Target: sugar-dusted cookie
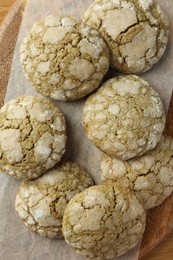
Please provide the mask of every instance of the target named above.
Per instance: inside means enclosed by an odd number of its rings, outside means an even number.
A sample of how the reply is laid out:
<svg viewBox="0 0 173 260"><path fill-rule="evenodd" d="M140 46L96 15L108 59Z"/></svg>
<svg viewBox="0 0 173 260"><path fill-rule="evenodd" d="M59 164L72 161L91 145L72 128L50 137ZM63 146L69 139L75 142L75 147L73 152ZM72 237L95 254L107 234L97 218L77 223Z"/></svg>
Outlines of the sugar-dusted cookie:
<svg viewBox="0 0 173 260"><path fill-rule="evenodd" d="M145 227L146 215L143 207L133 192L127 189L122 189L115 186L107 185L93 186L78 194L69 202L65 211L63 221L63 232L66 242L79 254L90 258L109 259L124 253L135 246L142 237Z"/></svg>
<svg viewBox="0 0 173 260"><path fill-rule="evenodd" d="M88 98L84 106L83 123L89 139L101 150L110 156L125 160L142 155L156 146L160 139L165 125L165 116L163 106L158 94L153 90L149 83L136 76L130 75L128 76L118 77L107 81L100 89Z"/></svg>
<svg viewBox="0 0 173 260"><path fill-rule="evenodd" d="M55 167L47 172L42 176L35 180L31 181L26 181L22 184L16 197L15 207L18 214L21 219L26 226L32 231L34 231L43 236L46 236L52 238L58 238L62 237L62 220L64 213L67 204L74 195L94 184L90 176L86 173L84 169L77 164L71 162L67 162L63 164Z"/></svg>
<svg viewBox="0 0 173 260"><path fill-rule="evenodd" d="M144 205L145 208L148 209L155 207L159 205L172 193L173 189L173 138L166 136L162 136L160 141L156 148L150 151L143 156L139 158L134 159L127 161L123 161L110 157L105 154L103 155L101 163L101 174L102 180L104 184L115 184L121 187L127 187L133 190Z"/></svg>
<svg viewBox="0 0 173 260"><path fill-rule="evenodd" d="M137 74L142 73L150 69L162 56L166 48L168 40L169 28L168 19L158 4L155 3L151 0L95 0L86 12L84 18L85 22L96 28L101 34L107 43L109 47L111 55L111 67L117 69L122 72Z"/></svg>
<svg viewBox="0 0 173 260"><path fill-rule="evenodd" d="M65 119L59 108L47 100L39 97L29 96L21 96L6 103L0 110L0 170L18 178L33 179L41 175L47 170L51 168L62 159L61 158L65 151L66 142Z"/></svg>
<svg viewBox="0 0 173 260"><path fill-rule="evenodd" d="M49 16L34 24L30 32L23 41L21 48L21 62L23 66L26 77L34 88L43 95L48 96L56 100L64 100L62 101L75 100L81 98L95 90L99 85L107 71L109 66L109 51L107 46L99 32L88 25L74 18L66 17L61 17Z"/></svg>

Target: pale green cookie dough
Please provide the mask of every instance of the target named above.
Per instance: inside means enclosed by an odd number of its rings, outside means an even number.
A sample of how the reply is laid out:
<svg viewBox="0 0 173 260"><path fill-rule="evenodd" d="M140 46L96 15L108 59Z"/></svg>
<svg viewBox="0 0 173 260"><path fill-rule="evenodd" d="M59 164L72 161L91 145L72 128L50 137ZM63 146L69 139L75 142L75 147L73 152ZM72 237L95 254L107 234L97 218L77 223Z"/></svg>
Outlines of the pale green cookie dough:
<svg viewBox="0 0 173 260"><path fill-rule="evenodd" d="M95 0L87 10L84 16L84 21L97 29L107 43L111 54L111 67L117 69L122 72L128 73L139 74L148 70L156 63L157 63L164 53L167 45L169 32L169 25L167 17L161 9L159 5L150 0Z"/></svg>
<svg viewBox="0 0 173 260"><path fill-rule="evenodd" d="M47 170L51 168L60 161L65 151L66 139L66 128L65 119L59 108L47 100L39 97L29 96L21 96L6 103L0 110L0 169L1 171L18 178L33 179L43 174Z"/></svg>
<svg viewBox="0 0 173 260"><path fill-rule="evenodd" d="M23 41L21 48L21 62L24 69L25 75L33 87L42 94L57 100L67 101L79 99L92 92L98 87L109 67L109 51L107 46L99 32L88 25L74 18L64 17L49 16L34 24L30 32Z"/></svg>
<svg viewBox="0 0 173 260"><path fill-rule="evenodd" d="M101 185L99 186L93 186L78 194L69 202L65 211L63 221L63 234L66 241L76 252L76 253L90 258L109 259L122 254L134 247L142 236L145 229L146 220L146 216L144 208L137 198L134 193L127 189L122 189L115 186L108 185Z"/></svg>
<svg viewBox="0 0 173 260"><path fill-rule="evenodd" d="M88 98L84 106L83 119L83 124L89 139L101 150L112 157L116 157L123 160L127 160L137 156L140 156L155 147L159 141L165 125L165 116L163 106L158 94L153 90L149 83L136 76L130 75L128 76L118 77L107 81L99 90Z"/></svg>
<svg viewBox="0 0 173 260"><path fill-rule="evenodd" d="M166 136L162 136L161 140L157 146L154 150L150 151L143 156L139 158L133 159L125 162L108 156L105 154L103 155L101 163L101 177L104 184L115 184L121 187L127 187L133 190L141 201L146 209L150 209L159 205L172 193L173 189L173 138Z"/></svg>
<svg viewBox="0 0 173 260"><path fill-rule="evenodd" d="M35 232L43 236L46 236L50 238L62 238L62 220L66 206L72 197L76 194L94 184L91 178L85 171L85 170L76 163L67 162L50 170L45 174L37 179L33 181L27 181L22 184L16 197L15 207L17 212L19 216L23 222L30 230Z"/></svg>

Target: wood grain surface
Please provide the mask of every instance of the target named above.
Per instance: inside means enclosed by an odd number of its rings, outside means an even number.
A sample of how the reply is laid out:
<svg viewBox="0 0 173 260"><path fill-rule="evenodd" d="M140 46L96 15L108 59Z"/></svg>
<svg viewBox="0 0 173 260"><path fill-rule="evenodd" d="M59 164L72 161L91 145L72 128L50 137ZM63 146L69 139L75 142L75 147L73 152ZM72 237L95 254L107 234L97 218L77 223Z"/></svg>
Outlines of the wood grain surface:
<svg viewBox="0 0 173 260"><path fill-rule="evenodd" d="M173 223L173 196L170 196L164 204L157 208L149 211L147 223L147 227L142 244L141 252L141 260L173 260L173 230L159 245L155 245L163 239L163 234L165 234L165 230L168 231L173 227L170 224L168 227L167 223ZM0 0L0 23L2 23L0 31L0 75L1 73L0 82L0 97L4 96L5 92L5 86L7 86L13 52L18 32L22 16L22 8L21 1L9 0ZM172 99L169 111L168 116L165 132L166 133L173 136L173 96ZM8 11L15 2L15 6L13 6L13 12L3 21ZM146 254L151 248L155 248L143 258L142 255ZM0 98L0 105L4 101ZM156 230L155 226L158 227L162 227ZM11 35L10 40L8 36L8 35ZM154 224L157 222L157 225Z"/></svg>
<svg viewBox="0 0 173 260"><path fill-rule="evenodd" d="M3 20L7 13L9 9L14 4L15 0L0 0L0 22L1 24Z"/></svg>

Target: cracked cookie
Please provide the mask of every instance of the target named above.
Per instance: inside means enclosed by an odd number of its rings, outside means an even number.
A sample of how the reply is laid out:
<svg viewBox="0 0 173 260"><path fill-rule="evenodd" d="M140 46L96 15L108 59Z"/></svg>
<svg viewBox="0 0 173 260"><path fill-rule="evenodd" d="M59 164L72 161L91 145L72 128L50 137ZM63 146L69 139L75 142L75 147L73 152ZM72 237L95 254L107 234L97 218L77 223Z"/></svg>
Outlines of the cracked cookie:
<svg viewBox="0 0 173 260"><path fill-rule="evenodd" d="M61 158L65 151L66 140L65 123L65 119L59 108L54 105L49 101L43 98L31 96L21 96L6 103L0 110L0 169L1 171L18 178L33 179L43 174L47 170L51 168L62 159Z"/></svg>
<svg viewBox="0 0 173 260"><path fill-rule="evenodd" d="M74 195L94 184L91 178L85 171L85 170L76 163L67 162L50 170L47 173L35 180L31 181L26 181L22 184L16 197L15 207L17 212L19 216L23 222L30 230L35 232L43 236L46 236L50 238L62 238L62 220L64 213L65 208Z"/></svg>
<svg viewBox="0 0 173 260"><path fill-rule="evenodd" d="M173 189L173 138L166 136L162 136L161 140L154 150L150 151L145 155L139 158L133 159L125 162L117 159L109 157L105 154L103 155L101 163L101 174L102 180L104 184L114 184L119 186L117 187L127 187L135 191L138 198L142 201L145 208L148 209L158 206L172 193Z"/></svg>
<svg viewBox="0 0 173 260"><path fill-rule="evenodd" d="M137 156L140 156L155 147L159 141L165 124L165 116L163 106L158 94L150 87L149 83L136 76L130 75L128 76L119 77L106 81L99 90L88 98L84 106L83 119L83 124L90 140L101 150L112 157L116 157L123 160L127 160Z"/></svg>
<svg viewBox="0 0 173 260"><path fill-rule="evenodd" d="M156 63L157 63L164 53L167 45L169 32L169 24L166 16L158 4L156 4L151 0L95 0L86 12L84 16L84 21L94 27L99 31L109 47L111 55L111 67L125 73L139 74L148 70Z"/></svg>
<svg viewBox="0 0 173 260"><path fill-rule="evenodd" d="M114 186L108 185L100 185L91 187L76 195L68 204L64 214L62 231L66 241L78 254L92 258L109 259L122 254L134 247L141 238L145 228L146 218L146 214L142 205L132 191Z"/></svg>
<svg viewBox="0 0 173 260"><path fill-rule="evenodd" d="M45 96L48 96L56 100L66 101L79 99L95 90L99 85L107 71L109 66L109 51L107 46L99 32L88 25L74 18L66 17L61 17L49 16L44 19L39 21L34 24L30 32L23 41L21 48L21 62L24 69L25 75L35 89Z"/></svg>

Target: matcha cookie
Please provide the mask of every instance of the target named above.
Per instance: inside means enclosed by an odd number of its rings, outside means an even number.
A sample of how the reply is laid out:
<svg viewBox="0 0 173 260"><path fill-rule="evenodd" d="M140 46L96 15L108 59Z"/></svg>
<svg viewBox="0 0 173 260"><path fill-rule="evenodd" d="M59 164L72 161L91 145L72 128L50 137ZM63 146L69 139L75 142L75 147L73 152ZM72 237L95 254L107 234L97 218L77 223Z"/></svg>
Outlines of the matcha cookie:
<svg viewBox="0 0 173 260"><path fill-rule="evenodd" d="M145 208L148 209L155 207L159 205L172 193L173 189L173 138L165 136L162 136L161 140L157 146L154 150L150 151L145 155L139 158L134 159L127 161L121 161L117 159L109 157L105 154L103 155L101 165L101 174L102 180L104 184L108 183L112 183L122 187L127 187L132 189L143 203Z"/></svg>
<svg viewBox="0 0 173 260"><path fill-rule="evenodd" d="M65 118L59 109L49 101L40 97L28 96L22 96L10 101L3 106L0 111L0 170L18 178L33 179L43 174L47 170L51 168L62 159L61 158L65 151L66 140L65 123Z"/></svg>
<svg viewBox="0 0 173 260"><path fill-rule="evenodd" d="M85 104L84 108L83 123L89 139L101 150L107 154L114 157L125 160L142 155L156 146L160 139L165 123L165 116L163 106L158 94L150 87L149 83L136 76L130 75L128 76L120 77L109 80L95 93L88 98Z"/></svg>
<svg viewBox="0 0 173 260"><path fill-rule="evenodd" d="M111 67L117 69L122 72L128 73L139 74L149 70L163 55L167 45L169 32L169 24L166 16L161 9L159 5L156 4L151 0L96 0L91 5L84 15L84 20L99 31L104 39L107 43L111 54Z"/></svg>
<svg viewBox="0 0 173 260"><path fill-rule="evenodd" d="M64 214L63 223L63 233L66 241L77 253L90 258L109 259L122 254L134 247L141 238L145 228L146 215L143 207L136 197L135 194L127 189L121 189L115 186L105 186L94 186L76 195L68 204Z"/></svg>
<svg viewBox="0 0 173 260"><path fill-rule="evenodd" d="M95 90L99 85L107 71L109 66L109 49L98 31L86 24L73 18L67 17L61 17L49 16L44 19L39 21L34 24L30 32L25 38L21 47L21 62L23 66L26 77L37 91L42 94L50 97L56 100L64 100L62 101L75 100L81 98Z"/></svg>
<svg viewBox="0 0 173 260"><path fill-rule="evenodd" d="M67 204L74 195L94 184L91 178L77 163L68 162L50 170L45 174L37 179L33 181L27 181L22 184L16 197L15 207L18 214L21 219L26 226L32 231L34 231L43 236L46 236L52 238L58 238L62 237L62 220L64 213Z"/></svg>

